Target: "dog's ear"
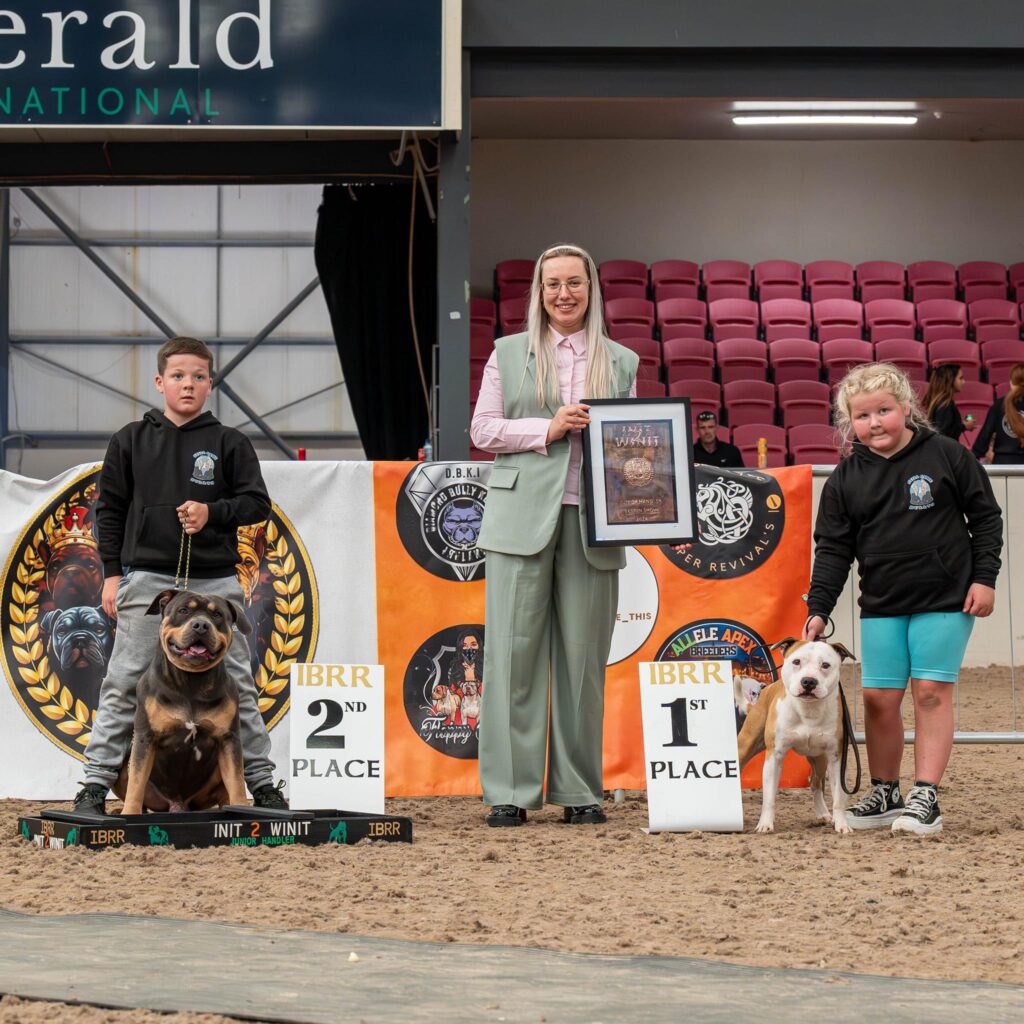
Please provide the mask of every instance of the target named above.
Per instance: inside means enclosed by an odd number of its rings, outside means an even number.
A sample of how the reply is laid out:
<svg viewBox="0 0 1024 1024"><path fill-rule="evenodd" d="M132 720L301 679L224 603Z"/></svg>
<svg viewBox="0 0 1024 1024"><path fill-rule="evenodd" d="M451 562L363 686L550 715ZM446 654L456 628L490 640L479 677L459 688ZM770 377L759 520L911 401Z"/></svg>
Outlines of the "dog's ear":
<svg viewBox="0 0 1024 1024"><path fill-rule="evenodd" d="M841 643L831 643L830 645L840 656L842 660L855 660L855 656Z"/></svg>
<svg viewBox="0 0 1024 1024"><path fill-rule="evenodd" d="M799 642L797 638L793 637L787 637L770 645L771 650L781 650L784 656L787 654L790 647Z"/></svg>
<svg viewBox="0 0 1024 1024"><path fill-rule="evenodd" d="M52 610L43 616L40 622L40 630L43 635L48 637L56 620L61 614L61 610Z"/></svg>
<svg viewBox="0 0 1024 1024"><path fill-rule="evenodd" d="M226 601L227 606L233 622L244 636L249 636L252 632L252 626L244 611L231 601Z"/></svg>
<svg viewBox="0 0 1024 1024"><path fill-rule="evenodd" d="M170 601L179 591L172 589L167 589L158 594L154 599L146 612L147 615L163 614L165 608Z"/></svg>

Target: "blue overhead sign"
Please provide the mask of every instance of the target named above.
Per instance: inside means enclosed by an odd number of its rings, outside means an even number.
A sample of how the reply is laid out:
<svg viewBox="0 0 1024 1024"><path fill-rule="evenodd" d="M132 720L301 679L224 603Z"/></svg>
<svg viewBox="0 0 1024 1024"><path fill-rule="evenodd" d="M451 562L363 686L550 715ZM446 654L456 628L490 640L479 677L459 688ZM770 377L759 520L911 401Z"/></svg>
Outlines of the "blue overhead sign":
<svg viewBox="0 0 1024 1024"><path fill-rule="evenodd" d="M57 127L390 128L442 128L444 117L445 1L441 0L59 0L44 5L37 0L0 0L0 127Z"/></svg>

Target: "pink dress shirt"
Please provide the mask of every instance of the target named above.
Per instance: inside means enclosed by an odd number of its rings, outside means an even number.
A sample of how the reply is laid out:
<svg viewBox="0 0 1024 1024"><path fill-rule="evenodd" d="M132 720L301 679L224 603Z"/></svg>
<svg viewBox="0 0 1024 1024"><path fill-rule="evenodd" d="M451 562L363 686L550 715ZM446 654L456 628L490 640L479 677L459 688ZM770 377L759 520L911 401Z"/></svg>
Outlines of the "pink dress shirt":
<svg viewBox="0 0 1024 1024"><path fill-rule="evenodd" d="M547 432L551 421L550 417L505 418L502 385L494 351L485 366L470 433L472 442L478 449L499 454L532 450L547 457ZM581 331L564 338L552 329L551 335L556 347L556 358L559 388L562 404L575 404L583 401L587 362L585 334ZM579 505L579 481L582 458L582 438L579 430L569 432L570 456L562 504ZM637 395L635 379L630 390L630 397Z"/></svg>

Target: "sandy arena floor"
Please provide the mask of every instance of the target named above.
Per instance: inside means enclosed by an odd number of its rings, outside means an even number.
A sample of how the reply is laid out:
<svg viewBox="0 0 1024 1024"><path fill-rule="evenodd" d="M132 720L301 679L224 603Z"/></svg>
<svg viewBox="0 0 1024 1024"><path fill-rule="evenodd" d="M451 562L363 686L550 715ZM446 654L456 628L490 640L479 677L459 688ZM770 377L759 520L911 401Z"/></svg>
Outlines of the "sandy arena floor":
<svg viewBox="0 0 1024 1024"><path fill-rule="evenodd" d="M0 906L26 913L126 912L424 940L541 946L558 950L693 956L770 967L811 967L879 974L1024 983L1024 892L1018 882L1024 868L1024 814L1019 800L1024 746L956 746L941 795L945 832L925 840L883 832L842 836L813 823L809 795L801 790L781 794L775 835L647 834L644 794L631 792L603 827L563 827L557 807L536 814L522 829L485 829L480 801L468 798L391 800L388 811L413 817L416 843L311 849L302 847L175 850L156 848L47 851L25 844L16 833L16 816L43 805L19 801L0 801ZM960 728L1010 730L1010 670L994 668L963 673ZM0 1022L54 1020L142 1024L222 1021L213 1015L156 1015L24 1002L0 999ZM748 830L759 814L760 793L744 795ZM902 773L905 787L913 780L912 751L908 750ZM1017 680L1018 699L1024 698L1024 671ZM314 874L316 899L307 894Z"/></svg>

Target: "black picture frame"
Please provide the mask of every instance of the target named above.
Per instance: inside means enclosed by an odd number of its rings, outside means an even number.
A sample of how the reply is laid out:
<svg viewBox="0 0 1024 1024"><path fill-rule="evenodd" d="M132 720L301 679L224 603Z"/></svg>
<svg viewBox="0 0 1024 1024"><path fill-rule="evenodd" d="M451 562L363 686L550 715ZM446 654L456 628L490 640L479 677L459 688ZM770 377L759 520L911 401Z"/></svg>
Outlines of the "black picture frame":
<svg viewBox="0 0 1024 1024"><path fill-rule="evenodd" d="M590 410L590 423L583 431L583 481L585 489L588 543L591 547L671 545L695 542L698 534L691 409L688 397L668 398L584 399Z"/></svg>

